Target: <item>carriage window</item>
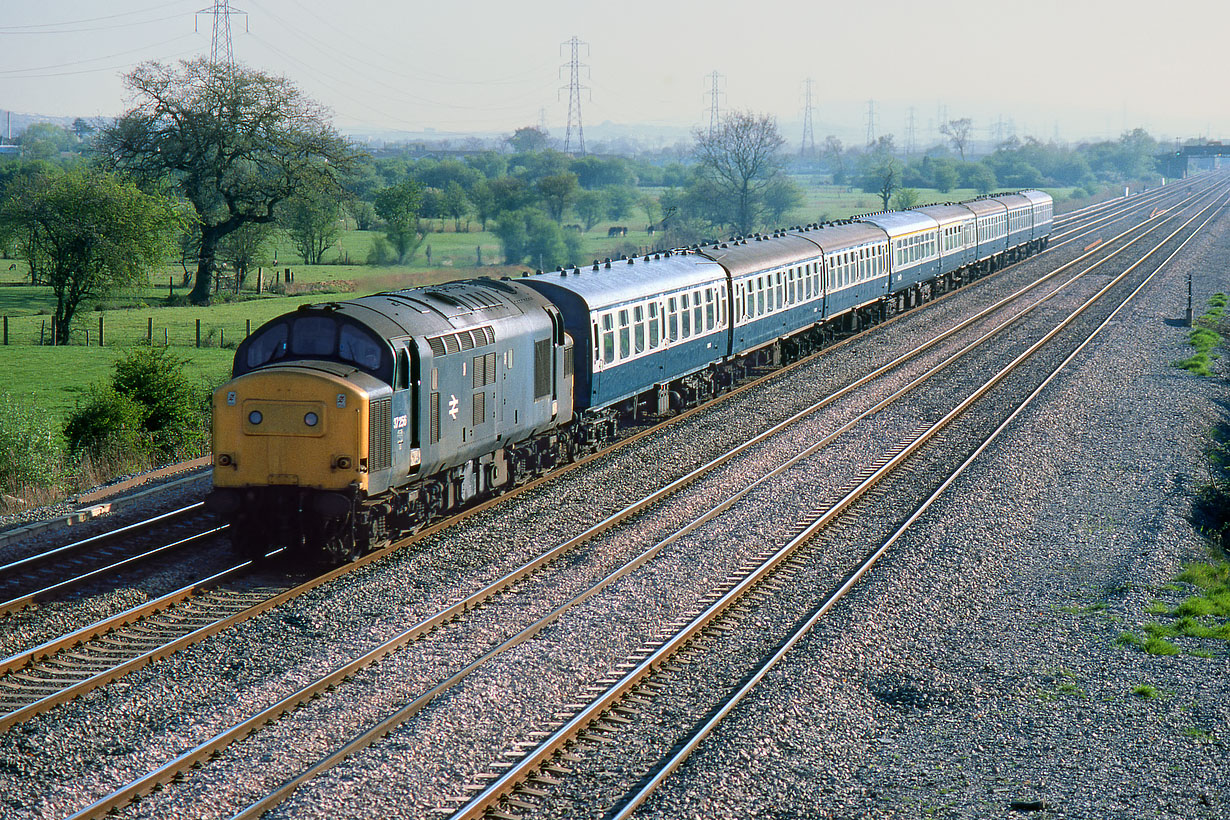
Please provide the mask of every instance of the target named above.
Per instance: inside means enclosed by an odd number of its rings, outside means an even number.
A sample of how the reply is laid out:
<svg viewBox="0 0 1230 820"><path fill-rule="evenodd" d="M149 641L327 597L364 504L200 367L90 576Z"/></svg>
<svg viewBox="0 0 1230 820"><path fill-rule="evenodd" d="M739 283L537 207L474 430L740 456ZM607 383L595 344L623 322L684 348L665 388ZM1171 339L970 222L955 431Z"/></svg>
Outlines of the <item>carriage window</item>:
<svg viewBox="0 0 1230 820"><path fill-rule="evenodd" d="M628 358L630 354L630 349L631 333L629 325L629 313L627 309L619 311L619 358L624 359Z"/></svg>
<svg viewBox="0 0 1230 820"><path fill-rule="evenodd" d="M704 330L702 296L700 290L693 293L693 326L697 335L701 334Z"/></svg>
<svg viewBox="0 0 1230 820"><path fill-rule="evenodd" d="M642 353L645 349L645 336L646 338L644 315L644 309L641 305L634 308L634 348L636 353Z"/></svg>
<svg viewBox="0 0 1230 820"><path fill-rule="evenodd" d="M615 357L615 336L613 326L613 318L612 314L608 313L602 316L603 335L602 339L603 343L603 361L607 363L613 362Z"/></svg>
<svg viewBox="0 0 1230 820"><path fill-rule="evenodd" d="M288 327L285 323L281 322L258 333L249 345L247 353L247 363L249 368L256 368L276 358L281 358L286 355L288 332Z"/></svg>
<svg viewBox="0 0 1230 820"><path fill-rule="evenodd" d="M765 296L763 279L757 279L757 315L763 315L765 311Z"/></svg>
<svg viewBox="0 0 1230 820"><path fill-rule="evenodd" d="M668 327L668 337L671 342L677 341L679 337L678 326L678 317L677 298L671 297L668 301L667 317Z"/></svg>
<svg viewBox="0 0 1230 820"><path fill-rule="evenodd" d="M688 339L691 335L691 315L689 295L685 293L680 297L681 309L681 336Z"/></svg>
<svg viewBox="0 0 1230 820"><path fill-rule="evenodd" d="M659 343L660 328L658 312L658 304L655 302L649 304L649 345L651 349L658 347Z"/></svg>
<svg viewBox="0 0 1230 820"><path fill-rule="evenodd" d="M333 318L320 316L303 316L295 319L291 339L291 349L294 354L314 356L331 355L336 351L336 340L337 324Z"/></svg>
<svg viewBox="0 0 1230 820"><path fill-rule="evenodd" d="M705 291L705 315L706 321L705 326L707 330L713 330L715 325L715 309L713 296L713 292L710 288Z"/></svg>

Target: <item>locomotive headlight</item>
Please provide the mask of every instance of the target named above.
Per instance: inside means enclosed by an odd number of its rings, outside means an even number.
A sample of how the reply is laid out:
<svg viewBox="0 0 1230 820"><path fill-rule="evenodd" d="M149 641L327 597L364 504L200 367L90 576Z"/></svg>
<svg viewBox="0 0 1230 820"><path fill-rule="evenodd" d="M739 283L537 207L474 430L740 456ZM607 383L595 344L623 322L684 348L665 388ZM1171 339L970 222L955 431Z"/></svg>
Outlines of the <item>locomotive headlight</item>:
<svg viewBox="0 0 1230 820"><path fill-rule="evenodd" d="M249 423L253 425L259 425L263 420L263 415L259 410L254 410L249 413L248 418Z"/></svg>
<svg viewBox="0 0 1230 820"><path fill-rule="evenodd" d="M304 417L304 423L309 427L315 427L318 423L319 419L317 414L313 412L307 412Z"/></svg>

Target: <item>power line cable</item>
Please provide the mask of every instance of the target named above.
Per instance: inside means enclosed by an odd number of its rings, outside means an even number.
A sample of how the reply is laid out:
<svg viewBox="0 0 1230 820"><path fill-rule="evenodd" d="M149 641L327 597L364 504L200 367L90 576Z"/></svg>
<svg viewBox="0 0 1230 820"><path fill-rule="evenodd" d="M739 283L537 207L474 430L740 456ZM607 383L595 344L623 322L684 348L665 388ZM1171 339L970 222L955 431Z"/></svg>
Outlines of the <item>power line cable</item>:
<svg viewBox="0 0 1230 820"><path fill-rule="evenodd" d="M73 26L121 18L145 13L151 11L166 10L168 3L160 3L160 4L136 10L98 17L77 20L12 26L0 26L0 33L23 33L28 30L35 29L44 29L62 26ZM139 21L128 25L134 25L171 19L171 16L148 21ZM34 33L63 33L61 32L30 32ZM186 0L181 0L181 5L187 5Z"/></svg>
<svg viewBox="0 0 1230 820"><path fill-rule="evenodd" d="M148 52L153 49L169 45L185 39L195 39L195 35L183 35L139 48L102 56L64 63L19 69L0 69L0 75L22 75L28 72L34 72L49 71L71 67L97 61L113 59L135 53ZM48 76L46 75L30 75L34 76Z"/></svg>

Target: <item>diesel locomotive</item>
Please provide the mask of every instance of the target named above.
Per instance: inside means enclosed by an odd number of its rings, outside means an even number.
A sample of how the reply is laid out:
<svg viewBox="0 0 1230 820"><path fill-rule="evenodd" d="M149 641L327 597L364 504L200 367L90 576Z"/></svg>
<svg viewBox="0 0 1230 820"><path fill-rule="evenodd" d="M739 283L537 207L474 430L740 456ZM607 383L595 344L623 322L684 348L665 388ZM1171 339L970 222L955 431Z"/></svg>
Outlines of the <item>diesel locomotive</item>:
<svg viewBox="0 0 1230 820"><path fill-rule="evenodd" d="M240 552L256 558L277 547L329 562L347 561L475 499L492 495L607 444L628 421L667 414L712 398L757 367L779 365L1047 246L1052 222L1052 198L1041 191L1023 191L736 238L712 244L508 279L475 279L302 307L263 325L236 348L232 379L213 394L214 487L207 504L231 525L232 540Z"/></svg>

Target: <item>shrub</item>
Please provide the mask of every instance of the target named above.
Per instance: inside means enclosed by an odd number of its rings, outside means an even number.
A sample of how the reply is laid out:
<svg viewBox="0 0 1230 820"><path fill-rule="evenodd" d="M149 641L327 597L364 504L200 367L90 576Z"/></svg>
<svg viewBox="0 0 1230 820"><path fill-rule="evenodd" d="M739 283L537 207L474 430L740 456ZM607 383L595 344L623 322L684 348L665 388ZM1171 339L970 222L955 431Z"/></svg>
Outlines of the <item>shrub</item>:
<svg viewBox="0 0 1230 820"><path fill-rule="evenodd" d="M140 347L116 362L110 383L94 385L88 391L86 400L74 410L65 426L64 435L73 454L83 460L83 471L99 480L110 474L147 468L153 462L193 456L202 452L207 443L207 409L204 398L189 381L183 370L185 363L160 347Z"/></svg>
<svg viewBox="0 0 1230 820"><path fill-rule="evenodd" d="M143 409L141 426L150 436L154 448L160 455L171 458L199 453L207 443L205 403L184 372L185 362L159 347L146 347L137 349L116 362L111 384L115 391L128 397Z"/></svg>
<svg viewBox="0 0 1230 820"><path fill-rule="evenodd" d="M148 466L154 455L150 440L144 428L145 409L132 398L115 390L113 386L97 384L88 389L85 402L77 406L67 420L64 431L71 453L82 462L82 471L91 477L103 480L110 474L136 471Z"/></svg>
<svg viewBox="0 0 1230 820"><path fill-rule="evenodd" d="M33 490L37 493L57 489L63 480L61 467L63 455L63 444L46 413L33 406L31 402L14 400L11 396L3 395L0 399L3 409L0 413L0 491L11 496L26 496Z"/></svg>
<svg viewBox="0 0 1230 820"><path fill-rule="evenodd" d="M368 266L389 266L397 263L398 259L395 251L390 243L383 236L377 236L373 238L371 247L366 260Z"/></svg>

